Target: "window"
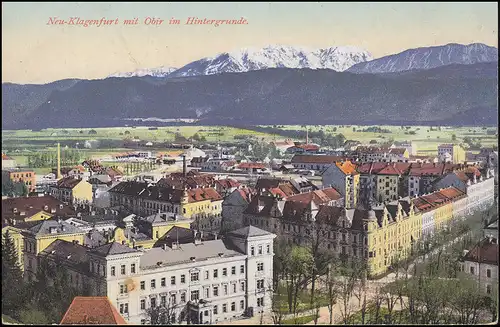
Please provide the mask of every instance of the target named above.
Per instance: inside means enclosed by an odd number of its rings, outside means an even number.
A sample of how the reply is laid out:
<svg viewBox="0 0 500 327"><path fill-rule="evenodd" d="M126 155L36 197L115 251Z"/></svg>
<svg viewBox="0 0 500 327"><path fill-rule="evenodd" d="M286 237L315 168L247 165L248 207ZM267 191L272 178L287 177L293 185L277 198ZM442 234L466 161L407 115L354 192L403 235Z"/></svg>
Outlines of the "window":
<svg viewBox="0 0 500 327"><path fill-rule="evenodd" d="M205 298L209 298L210 297L209 293L210 289L208 287L206 288L205 289Z"/></svg>
<svg viewBox="0 0 500 327"><path fill-rule="evenodd" d="M145 290L145 281L141 281L140 284L140 288L141 290Z"/></svg>
<svg viewBox="0 0 500 327"><path fill-rule="evenodd" d="M171 276L171 285L176 285L176 276Z"/></svg>
<svg viewBox="0 0 500 327"><path fill-rule="evenodd" d="M229 285L225 284L223 286L224 291L224 295L228 295L228 286Z"/></svg>
<svg viewBox="0 0 500 327"><path fill-rule="evenodd" d="M244 274L245 270L245 269L244 265L241 265L240 268L240 274Z"/></svg>
<svg viewBox="0 0 500 327"><path fill-rule="evenodd" d="M166 296L164 295L162 296L161 297L161 306L166 306Z"/></svg>
<svg viewBox="0 0 500 327"><path fill-rule="evenodd" d="M245 292L245 282L243 281L241 282L240 283L240 290L243 292Z"/></svg>
<svg viewBox="0 0 500 327"><path fill-rule="evenodd" d="M191 277L190 279L192 282L197 281L199 281L199 273L197 272L193 272L191 273Z"/></svg>
<svg viewBox="0 0 500 327"><path fill-rule="evenodd" d="M180 280L181 284L184 284L185 282L185 276L186 275L182 274Z"/></svg>
<svg viewBox="0 0 500 327"><path fill-rule="evenodd" d="M264 289L264 279L260 279L262 280L257 280L257 289L259 290Z"/></svg>
<svg viewBox="0 0 500 327"><path fill-rule="evenodd" d="M218 286L213 286L213 296L216 297L218 296Z"/></svg>
<svg viewBox="0 0 500 327"><path fill-rule="evenodd" d="M115 270L115 266L112 266L111 269L111 276L115 276L116 274Z"/></svg>
<svg viewBox="0 0 500 327"><path fill-rule="evenodd" d="M151 283L151 289L154 289L156 287L156 283L155 279L152 279L150 285Z"/></svg>
<svg viewBox="0 0 500 327"><path fill-rule="evenodd" d="M259 307L263 307L264 305L264 299L262 296L261 298L257 298L257 306Z"/></svg>
<svg viewBox="0 0 500 327"><path fill-rule="evenodd" d="M222 274L223 276L227 276L227 268L223 268L222 270Z"/></svg>
<svg viewBox="0 0 500 327"><path fill-rule="evenodd" d="M240 310L243 310L244 308L244 300L241 300L240 303Z"/></svg>
<svg viewBox="0 0 500 327"><path fill-rule="evenodd" d="M233 285L232 283L233 289L233 293L236 293L237 291L237 285L235 282Z"/></svg>
<svg viewBox="0 0 500 327"><path fill-rule="evenodd" d="M213 314L216 315L218 314L218 307L216 304L213 309Z"/></svg>
<svg viewBox="0 0 500 327"><path fill-rule="evenodd" d="M235 311L236 309L236 304L237 303L233 302L231 304L231 311Z"/></svg>
<svg viewBox="0 0 500 327"><path fill-rule="evenodd" d="M236 266L232 266L231 269L231 273L232 275L236 275Z"/></svg>
<svg viewBox="0 0 500 327"><path fill-rule="evenodd" d="M176 294L171 294L170 297L170 301L172 305L175 305L177 303L176 298Z"/></svg>
<svg viewBox="0 0 500 327"><path fill-rule="evenodd" d="M182 303L186 302L186 293L184 292L182 294L181 292L181 296L180 299Z"/></svg>
<svg viewBox="0 0 500 327"><path fill-rule="evenodd" d="M262 263L258 263L257 266L257 271L263 271L264 269L264 263L260 262Z"/></svg>
<svg viewBox="0 0 500 327"><path fill-rule="evenodd" d="M146 320L145 319L141 319L141 325L145 325L146 324Z"/></svg>
<svg viewBox="0 0 500 327"><path fill-rule="evenodd" d="M205 273L205 279L209 279L209 271L207 270L203 273Z"/></svg>
<svg viewBox="0 0 500 327"><path fill-rule="evenodd" d="M120 294L126 294L128 291L127 285L123 284L120 284Z"/></svg>
<svg viewBox="0 0 500 327"><path fill-rule="evenodd" d="M218 278L218 269L214 269L213 273L213 277L216 278Z"/></svg>
<svg viewBox="0 0 500 327"><path fill-rule="evenodd" d="M487 269L487 278L491 278L491 269Z"/></svg>
<svg viewBox="0 0 500 327"><path fill-rule="evenodd" d="M146 303L145 299L141 299L140 304L140 306L141 310L145 310L146 308Z"/></svg>
<svg viewBox="0 0 500 327"><path fill-rule="evenodd" d="M251 254L252 256L255 255L255 249L252 245L251 250Z"/></svg>
<svg viewBox="0 0 500 327"><path fill-rule="evenodd" d="M225 313L227 312L227 304L223 304L222 307L222 312Z"/></svg>
<svg viewBox="0 0 500 327"><path fill-rule="evenodd" d="M261 255L262 255L263 252L262 245L259 245L258 248L258 254Z"/></svg>
<svg viewBox="0 0 500 327"><path fill-rule="evenodd" d="M487 294L491 294L491 285L487 284L486 287L486 292Z"/></svg>
<svg viewBox="0 0 500 327"><path fill-rule="evenodd" d="M270 246L268 243L266 246L266 250L267 254L270 254Z"/></svg>
<svg viewBox="0 0 500 327"><path fill-rule="evenodd" d="M471 266L470 268L470 272L473 276L474 274L474 267Z"/></svg>
<svg viewBox="0 0 500 327"><path fill-rule="evenodd" d="M151 308L155 308L156 306L156 298L154 297L153 296L150 300L151 304Z"/></svg>
<svg viewBox="0 0 500 327"><path fill-rule="evenodd" d="M121 265L121 274L124 275L126 274L126 266L125 265Z"/></svg>
<svg viewBox="0 0 500 327"><path fill-rule="evenodd" d="M135 274L136 270L134 269L136 269L136 265L135 264L131 264L131 273L134 274Z"/></svg>
<svg viewBox="0 0 500 327"><path fill-rule="evenodd" d="M193 290L195 291L191 291L191 301L198 301L199 299L199 291L197 290Z"/></svg>

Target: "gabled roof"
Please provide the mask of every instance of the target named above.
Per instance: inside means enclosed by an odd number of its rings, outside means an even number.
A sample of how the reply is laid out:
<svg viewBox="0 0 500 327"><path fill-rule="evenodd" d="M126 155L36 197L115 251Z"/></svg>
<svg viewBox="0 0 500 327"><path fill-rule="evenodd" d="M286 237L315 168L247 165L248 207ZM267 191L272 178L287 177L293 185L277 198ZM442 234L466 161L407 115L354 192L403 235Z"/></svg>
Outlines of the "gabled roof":
<svg viewBox="0 0 500 327"><path fill-rule="evenodd" d="M230 236L234 236L239 238L243 238L247 239L251 237L255 237L269 235L273 235L273 233L260 229L254 226L250 225L230 232L226 235Z"/></svg>
<svg viewBox="0 0 500 327"><path fill-rule="evenodd" d="M484 263L498 266L499 259L498 254L499 246L496 240L492 239L485 238L478 244L471 249L463 258L464 261L469 261L473 262Z"/></svg>
<svg viewBox="0 0 500 327"><path fill-rule="evenodd" d="M356 169L357 168L355 164L354 164L350 161L346 161L344 162L337 162L335 163L336 165L344 174L349 175L357 174L358 173Z"/></svg>
<svg viewBox="0 0 500 327"><path fill-rule="evenodd" d="M56 186L58 187L56 188L67 188L72 189L79 184L82 180L80 179L76 179L72 177L67 177L58 181Z"/></svg>
<svg viewBox="0 0 500 327"><path fill-rule="evenodd" d="M125 245L120 244L116 242L112 242L101 246L91 250L92 252L102 256L115 255L119 254L132 253L137 253L140 251L131 248Z"/></svg>
<svg viewBox="0 0 500 327"><path fill-rule="evenodd" d="M322 164L331 164L345 160L348 160L348 158L344 157L325 155L299 155L297 154L292 158L291 163L301 163Z"/></svg>
<svg viewBox="0 0 500 327"><path fill-rule="evenodd" d="M28 218L41 211L44 211L51 215L53 210L56 212L52 215L67 216L74 214L74 210L69 206L65 204L61 201L49 195L33 197L20 197L3 199L1 203L2 209L1 208L2 218L21 220ZM26 214L23 216L19 215L22 211ZM17 213L14 213L14 209L17 209ZM61 210L61 205L63 206Z"/></svg>
<svg viewBox="0 0 500 327"><path fill-rule="evenodd" d="M77 296L73 300L61 321L60 325L85 325L90 324L107 325L125 325L127 324L124 318L119 313L107 297L88 297Z"/></svg>
<svg viewBox="0 0 500 327"><path fill-rule="evenodd" d="M38 224L28 229L28 231L38 236L48 235L53 234L73 234L84 233L84 231L79 228L72 225L64 221L48 220L44 220Z"/></svg>

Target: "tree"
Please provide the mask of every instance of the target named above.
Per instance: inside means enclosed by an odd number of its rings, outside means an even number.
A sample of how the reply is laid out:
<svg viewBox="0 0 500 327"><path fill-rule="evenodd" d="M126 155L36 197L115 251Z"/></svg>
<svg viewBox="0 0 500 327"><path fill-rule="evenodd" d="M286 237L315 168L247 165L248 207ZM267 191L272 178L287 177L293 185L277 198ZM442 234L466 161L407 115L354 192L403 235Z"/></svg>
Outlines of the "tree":
<svg viewBox="0 0 500 327"><path fill-rule="evenodd" d="M339 293L338 284L335 278L335 274L336 270L334 266L330 264L328 267L328 271L324 278L324 283L326 288L325 293L327 301L327 305L329 312L329 322L331 326L333 323L333 310L334 306L337 302L337 298Z"/></svg>
<svg viewBox="0 0 500 327"><path fill-rule="evenodd" d="M200 141L201 139L200 135L197 133L195 133L192 137L193 140L196 141Z"/></svg>
<svg viewBox="0 0 500 327"><path fill-rule="evenodd" d="M97 131L93 129L91 129L88 133L89 135L93 135L97 134Z"/></svg>
<svg viewBox="0 0 500 327"><path fill-rule="evenodd" d="M312 271L313 259L309 249L304 247L296 246L292 246L288 265L286 267L286 283L289 308L289 312L294 314L297 312L298 298L299 292L307 283L310 277L311 271Z"/></svg>
<svg viewBox="0 0 500 327"><path fill-rule="evenodd" d="M456 135L454 134L453 133L451 137L452 141L456 141Z"/></svg>
<svg viewBox="0 0 500 327"><path fill-rule="evenodd" d="M22 271L19 262L17 249L8 229L2 237L2 312L8 313L15 312L23 306L24 302L23 293L23 286Z"/></svg>
<svg viewBox="0 0 500 327"><path fill-rule="evenodd" d="M353 294L355 284L357 277L357 273L356 269L345 264L340 267L340 273L342 277L339 282L339 291L338 295L340 300L342 300L342 305L340 309L341 316L344 324L347 324L351 313L350 300Z"/></svg>
<svg viewBox="0 0 500 327"><path fill-rule="evenodd" d="M283 291L283 286L282 288L280 284L278 287L274 288L274 281L268 285L268 289L273 292L273 298L272 302L271 315L274 325L281 325L283 318L285 314L285 309L287 304L285 299L286 295Z"/></svg>
<svg viewBox="0 0 500 327"><path fill-rule="evenodd" d="M377 140L370 140L369 144L377 144L378 143Z"/></svg>
<svg viewBox="0 0 500 327"><path fill-rule="evenodd" d="M152 325L171 325L175 323L175 312L169 302L153 307L150 307L145 310L146 320Z"/></svg>

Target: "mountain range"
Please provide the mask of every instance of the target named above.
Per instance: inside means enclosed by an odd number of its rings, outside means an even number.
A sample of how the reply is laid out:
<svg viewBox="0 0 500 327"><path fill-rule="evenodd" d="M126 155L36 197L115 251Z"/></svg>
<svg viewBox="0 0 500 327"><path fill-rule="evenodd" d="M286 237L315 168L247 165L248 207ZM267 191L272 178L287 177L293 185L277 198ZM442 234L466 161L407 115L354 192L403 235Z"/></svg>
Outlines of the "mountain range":
<svg viewBox="0 0 500 327"><path fill-rule="evenodd" d="M155 117L163 119L198 118L200 124L420 124L497 125L498 73L498 62L460 65L448 65L432 69L380 74L355 74L347 71L339 72L329 69L272 68L238 73L226 73L204 76L154 78L150 76L122 78L108 78L101 80L65 80L43 85L20 85L8 83L2 84L2 129L26 129L56 127L91 127L120 126L131 123L126 119Z"/></svg>
<svg viewBox="0 0 500 327"><path fill-rule="evenodd" d="M451 43L443 46L438 46L409 49L400 53L387 56L369 61L360 62L351 66L347 71L355 73L389 73L422 69L429 69L452 64L471 64L498 61L498 49L484 44L476 43L467 45L455 44Z"/></svg>

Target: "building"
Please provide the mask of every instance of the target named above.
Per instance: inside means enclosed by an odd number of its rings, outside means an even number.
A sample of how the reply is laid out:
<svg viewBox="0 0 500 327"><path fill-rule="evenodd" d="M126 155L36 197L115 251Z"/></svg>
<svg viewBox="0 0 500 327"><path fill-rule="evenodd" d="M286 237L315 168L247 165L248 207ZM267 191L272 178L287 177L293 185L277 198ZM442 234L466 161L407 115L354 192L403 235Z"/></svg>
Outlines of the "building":
<svg viewBox="0 0 500 327"><path fill-rule="evenodd" d="M107 325L125 325L127 324L116 308L106 296L90 297L77 296L73 300L63 317L60 323L62 325L86 325L90 324Z"/></svg>
<svg viewBox="0 0 500 327"><path fill-rule="evenodd" d="M498 296L498 253L499 247L497 239L489 237L482 240L469 251L465 250L462 259L462 270L477 281L482 291L489 295Z"/></svg>
<svg viewBox="0 0 500 327"><path fill-rule="evenodd" d="M60 172L62 177L71 177L77 179L79 179L88 180L91 174L84 166L80 165L73 167L62 167L60 168ZM53 168L55 169L52 169L52 173L56 176L57 176L57 168Z"/></svg>
<svg viewBox="0 0 500 327"><path fill-rule="evenodd" d="M288 148L295 146L295 142L293 140L289 139L285 139L284 141L275 141L270 143L270 144L275 146L276 148L280 153L280 154L284 154Z"/></svg>
<svg viewBox="0 0 500 327"><path fill-rule="evenodd" d="M191 160L190 165L193 167L201 168L203 164L207 162L209 160L209 156L204 156L206 157L193 157Z"/></svg>
<svg viewBox="0 0 500 327"><path fill-rule="evenodd" d="M486 238L491 238L499 240L498 239L498 220L496 220L486 225L483 229L483 236Z"/></svg>
<svg viewBox="0 0 500 327"><path fill-rule="evenodd" d="M26 185L30 193L35 191L36 187L36 174L33 170L29 169L15 169L17 168L3 169L2 167L2 179L10 179L14 183L22 183Z"/></svg>
<svg viewBox="0 0 500 327"><path fill-rule="evenodd" d="M69 277L75 287L90 286L92 296L106 296L129 324L145 324L147 319L145 309L161 305L169 307L174 316L174 323L186 321L190 324L210 324L270 310L272 298L273 258L273 240L276 235L251 226L230 232L224 239L205 241L196 239L193 243L159 247L143 251L135 250L115 242L91 249L76 243L60 240L55 241L37 257L49 259L49 263L59 259L67 268ZM32 262L36 265L37 259Z"/></svg>
<svg viewBox="0 0 500 327"><path fill-rule="evenodd" d="M50 194L61 201L72 204L77 203L92 203L93 198L92 185L86 181L81 179L76 179L71 177L67 177L62 179L58 180L57 184L50 186Z"/></svg>
<svg viewBox="0 0 500 327"><path fill-rule="evenodd" d="M3 153L2 154L2 170L7 169L15 168L16 166L16 161L12 158Z"/></svg>
<svg viewBox="0 0 500 327"><path fill-rule="evenodd" d="M343 162L337 162L329 166L322 174L322 180L323 186L329 187L333 187L345 197L344 202L347 208L353 208L357 206L357 199L359 192L359 174L356 169L356 165L349 161L345 161Z"/></svg>
<svg viewBox="0 0 500 327"><path fill-rule="evenodd" d="M252 199L253 192L250 188L244 187L246 188L241 188L234 191L225 198L222 204L222 210L221 233L222 233L244 227L244 220L243 213L248 206Z"/></svg>
<svg viewBox="0 0 500 327"><path fill-rule="evenodd" d="M313 154L314 153L318 153L320 149L320 145L314 144L308 143L310 144L296 144L293 146L287 148L285 152L285 153L290 154L305 154L309 153Z"/></svg>
<svg viewBox="0 0 500 327"><path fill-rule="evenodd" d="M460 145L456 144L441 144L439 145L438 146L438 157L442 157L447 153L450 155L453 163L464 163L466 160L466 153L465 151Z"/></svg>
<svg viewBox="0 0 500 327"><path fill-rule="evenodd" d="M307 155L295 154L290 163L297 169L308 170L323 171L331 165L335 163L335 162L339 162L344 161L349 159L345 157L334 156L324 155Z"/></svg>
<svg viewBox="0 0 500 327"><path fill-rule="evenodd" d="M409 160L410 153L407 148L401 147L391 147L369 146L358 146L355 152L355 156L359 161L364 163L369 162L408 162Z"/></svg>
<svg viewBox="0 0 500 327"><path fill-rule="evenodd" d="M241 171L249 174L256 173L256 174L261 173L269 173L271 172L270 165L265 163L251 162L244 162L246 163L241 163L236 166L234 170Z"/></svg>
<svg viewBox="0 0 500 327"><path fill-rule="evenodd" d="M152 215L159 212L173 213L181 215L187 218L195 218L199 216L220 216L222 211L222 203L223 199L219 193L213 188L180 189L161 186L159 181L157 185L152 185L147 183L130 181L120 183L109 190L111 207L122 207L135 214L144 216L147 215Z"/></svg>

